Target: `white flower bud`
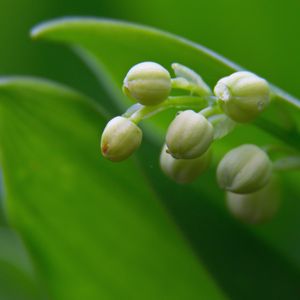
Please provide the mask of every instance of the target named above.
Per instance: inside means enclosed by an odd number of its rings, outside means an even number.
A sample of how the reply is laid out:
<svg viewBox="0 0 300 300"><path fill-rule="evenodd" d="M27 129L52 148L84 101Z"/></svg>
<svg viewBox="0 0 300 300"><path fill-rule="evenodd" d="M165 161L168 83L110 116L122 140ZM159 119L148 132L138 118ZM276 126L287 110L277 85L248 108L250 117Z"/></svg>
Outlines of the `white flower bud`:
<svg viewBox="0 0 300 300"><path fill-rule="evenodd" d="M121 161L127 158L140 146L142 138L142 132L140 128L134 123L126 118L118 116L109 121L104 130L101 139L101 149L103 156L112 161Z"/></svg>
<svg viewBox="0 0 300 300"><path fill-rule="evenodd" d="M214 89L214 92L218 99L220 105L225 113L233 120L239 122L248 122L254 119L258 114L262 112L269 103L270 99L270 88L267 81L250 72L245 71L241 71L233 74L218 81L218 82Z"/></svg>
<svg viewBox="0 0 300 300"><path fill-rule="evenodd" d="M160 157L160 165L162 170L165 174L176 182L183 184L190 183L195 180L198 176L206 170L211 160L211 151L209 150L201 156L194 159L175 159L166 151L168 146L164 145Z"/></svg>
<svg viewBox="0 0 300 300"><path fill-rule="evenodd" d="M225 155L219 164L217 170L217 178L219 186L224 189L236 193L243 194L255 192L267 184L272 174L272 164L265 152L255 145L245 144L230 151Z"/></svg>
<svg viewBox="0 0 300 300"><path fill-rule="evenodd" d="M171 90L171 78L169 72L159 64L152 62L144 62L136 65L131 68L124 79L123 90L126 95L137 100L140 103L144 105L154 105L158 104L164 100L168 97Z"/></svg>
<svg viewBox="0 0 300 300"><path fill-rule="evenodd" d="M207 119L202 115L191 110L186 110L177 115L170 125L166 137L166 142L168 149L167 151L175 158L180 159L191 159L196 158L200 156L205 153L208 149L213 140L213 127Z"/></svg>
<svg viewBox="0 0 300 300"><path fill-rule="evenodd" d="M265 222L271 219L275 214L278 210L280 203L280 195L278 185L276 180L272 179L265 187L253 193L249 194L235 194L228 191L226 199L228 209L234 216L243 221L250 224L257 224Z"/></svg>

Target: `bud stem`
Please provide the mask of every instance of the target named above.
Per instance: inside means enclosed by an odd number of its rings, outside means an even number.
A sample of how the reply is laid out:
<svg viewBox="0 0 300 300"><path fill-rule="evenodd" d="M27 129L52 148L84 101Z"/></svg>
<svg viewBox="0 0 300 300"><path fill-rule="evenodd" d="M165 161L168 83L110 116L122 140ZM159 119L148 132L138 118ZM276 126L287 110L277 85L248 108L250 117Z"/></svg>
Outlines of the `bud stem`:
<svg viewBox="0 0 300 300"><path fill-rule="evenodd" d="M206 89L206 87L200 86L194 83L190 82L186 79L181 77L176 77L178 78L171 79L171 84L173 89L179 89L189 91L192 95L195 94L200 96L204 96L209 95L211 94L210 90Z"/></svg>
<svg viewBox="0 0 300 300"><path fill-rule="evenodd" d="M277 160L273 162L273 170L276 171L285 171L300 170L300 156L289 156Z"/></svg>
<svg viewBox="0 0 300 300"><path fill-rule="evenodd" d="M268 155L275 153L279 153L280 155L284 154L286 156L278 158L273 162L273 170L276 171L283 171L300 170L300 159L299 152L292 148L288 147L284 145L267 145L261 148L268 153Z"/></svg>
<svg viewBox="0 0 300 300"><path fill-rule="evenodd" d="M217 105L213 105L215 106L210 106L203 109L198 113L202 115L206 118L208 118L217 114L221 114L222 112L219 106Z"/></svg>
<svg viewBox="0 0 300 300"><path fill-rule="evenodd" d="M195 97L197 96L174 96L172 97L168 97L166 100L159 104L154 106L144 106L142 105L138 106L134 105L126 111L123 116L129 118L133 122L137 124L141 121L169 108L178 108L176 109L189 108L202 109L206 107L211 100L209 96Z"/></svg>
<svg viewBox="0 0 300 300"><path fill-rule="evenodd" d="M179 89L187 90L191 92L191 94L197 94L200 96L212 95L212 92L209 86L205 83L200 75L193 70L185 66L178 63L173 63L172 65L172 69L173 69L176 76L176 78L172 80L172 88Z"/></svg>
<svg viewBox="0 0 300 300"><path fill-rule="evenodd" d="M294 156L297 155L297 151L294 149L290 147L284 146L286 145L282 145L270 144L272 145L267 145L261 148L269 154L276 153L283 153L290 154Z"/></svg>

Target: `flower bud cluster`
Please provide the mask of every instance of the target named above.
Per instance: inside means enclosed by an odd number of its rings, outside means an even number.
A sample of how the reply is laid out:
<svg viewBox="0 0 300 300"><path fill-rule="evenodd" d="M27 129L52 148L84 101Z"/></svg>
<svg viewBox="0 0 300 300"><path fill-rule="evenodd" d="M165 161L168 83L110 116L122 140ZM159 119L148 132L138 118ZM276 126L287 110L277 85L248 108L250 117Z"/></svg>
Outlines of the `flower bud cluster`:
<svg viewBox="0 0 300 300"><path fill-rule="evenodd" d="M160 165L163 172L171 179L178 183L183 184L192 182L207 169L211 161L211 150L214 139L222 137L228 133L237 122L241 123L250 122L255 118L266 108L270 101L270 88L267 82L253 73L242 71L223 78L218 81L214 89L214 95L209 87L197 73L190 69L179 64L172 64L176 77L171 79L170 73L162 66L153 62L142 62L132 67L128 72L123 83L123 92L131 99L139 103L134 105L122 116L116 117L109 121L103 132L101 140L101 148L103 156L112 161L121 161L128 158L140 145L142 140L142 132L137 123L145 118L154 114L168 107L172 107L172 88L191 92L183 100L200 101L202 110L198 112L184 102L174 102L174 108L185 106L186 110L178 112L168 128L164 145L160 155ZM266 153L256 145L245 144L228 152L220 162L217 168L217 181L220 187L226 191L228 209L236 216L248 223L259 223L271 217L278 208L278 195L273 194L272 173L272 163ZM227 123L220 122L228 119Z"/></svg>
<svg viewBox="0 0 300 300"><path fill-rule="evenodd" d="M191 109L178 114L170 126L166 137L167 151L175 159L191 159L198 158L207 151L213 139L213 127L205 117ZM124 80L123 87L123 91L128 97L137 101L141 107L148 108L155 107L167 99L171 91L172 83L171 77L169 73L165 68L158 64L153 62L143 62L132 67L128 72ZM102 135L101 146L102 152L105 157L113 161L120 161L130 156L140 145L142 136L141 131L136 124L134 118L130 118L124 117L116 117L108 123ZM190 85L194 90L199 84L198 89L202 93L210 93L209 87L205 86L200 76L198 78L195 72L178 64L174 64L175 70L181 80L185 76L185 82L192 80L190 84L185 85L185 88Z"/></svg>

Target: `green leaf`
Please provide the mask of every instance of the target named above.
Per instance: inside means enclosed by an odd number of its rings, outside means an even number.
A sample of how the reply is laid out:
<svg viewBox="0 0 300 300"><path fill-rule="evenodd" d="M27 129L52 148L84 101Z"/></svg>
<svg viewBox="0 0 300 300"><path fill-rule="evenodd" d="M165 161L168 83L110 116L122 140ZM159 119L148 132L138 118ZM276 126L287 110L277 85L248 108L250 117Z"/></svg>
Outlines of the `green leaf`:
<svg viewBox="0 0 300 300"><path fill-rule="evenodd" d="M141 162L148 175L149 180L178 225L190 241L194 249L219 284L225 291L229 298L238 300L265 299L273 300L280 299L298 300L300 295L299 241L298 237L299 219L299 204L294 201L299 193L295 187L294 182L287 184L283 192L289 196L283 204L279 214L273 221L260 227L246 226L235 220L224 210L223 193L217 188L215 177L215 169L211 169L193 185L184 187L167 180L159 170L156 162L159 151L147 140L142 149Z"/></svg>
<svg viewBox="0 0 300 300"><path fill-rule="evenodd" d="M139 165L133 159L117 165L102 159L99 152L99 135L105 124L106 119L96 105L90 100L75 92L55 84L38 80L18 78L0 80L0 133L1 161L3 168L6 191L9 220L21 234L31 254L40 276L51 299L179 299L225 299L194 253L189 245L158 200L158 196L148 183Z"/></svg>
<svg viewBox="0 0 300 300"><path fill-rule="evenodd" d="M11 230L5 227L0 227L0 298L7 300L32 300L43 299L38 287L31 263L26 250L22 242L17 234Z"/></svg>
<svg viewBox="0 0 300 300"><path fill-rule="evenodd" d="M179 187L163 179L157 167L158 147L149 147L151 140L144 144L144 149L140 157L143 168L155 190L161 195L161 199L191 242L198 255L205 262L207 267L230 297L234 299L299 299L299 291L300 247L298 229L300 225L300 206L299 201L300 187L297 183L300 179L300 174L282 175L284 200L280 212L273 222L257 228L241 226L226 215L223 201L223 195L216 186L213 170L190 187ZM132 65L145 60L157 61L168 68L174 61L187 66L198 72L211 87L222 77L242 68L206 48L176 36L151 28L108 20L87 18L67 18L45 23L35 28L32 33L33 38L50 40L70 45L88 64L122 109L130 103L121 94L122 81L127 71ZM270 106L255 123L238 127L231 134L214 145L215 163L229 149L242 143L256 143L261 146L270 143L286 143L295 148L300 149L300 124L299 101L273 85L274 98ZM152 137L163 131L175 112L154 118L155 132ZM121 112L105 102L106 108L115 113ZM252 287L249 291L250 280Z"/></svg>
<svg viewBox="0 0 300 300"><path fill-rule="evenodd" d="M189 188L182 188L165 181L158 171L156 165L157 147L150 147L149 140L141 154L143 166L152 184L180 227L191 242L195 251L230 297L236 299L299 299L299 273L299 201L298 174L292 174L284 177L284 191L287 196L279 216L271 223L261 228L253 229L245 228L226 217L219 201L222 196L215 185L213 171L204 177L195 185ZM55 112L60 105L47 106L34 113L28 108L19 105L24 91L27 95L29 91L22 86L22 91L16 92L17 105L4 112L3 122L13 129L3 131L1 136L5 137L5 145L10 145L12 137L23 137L24 127L32 143L21 140L15 143L15 147L20 148L17 153L14 147L6 148L3 162L9 164L7 179L12 181L8 195L18 195L10 198L11 214L26 240L31 246L31 252L36 257L45 280L55 287L55 295L64 288L57 283L65 284L65 276L71 281L78 270L85 275L89 269L76 268L79 262L70 270L73 260L58 256L57 241L61 241L57 236L46 243L43 233L53 237L53 227L39 227L50 211L61 221L65 214L58 214L57 209L69 197L74 195L66 188L74 179L56 172L66 163L82 160L76 155L69 157L69 151L59 151L53 145L53 134L43 136L42 142L35 142L31 134L40 123L31 121L31 128L20 116L27 112L34 121L36 116L47 123L50 117L49 112ZM227 62L224 63L204 49L180 39L144 28L135 28L131 26L97 21L94 27L84 23L85 31L80 24L77 29L66 28L65 36L61 35L60 40L81 46L81 54L93 64L94 69L104 75L103 68L108 72L109 76L103 79L112 79L113 86L112 93L119 98L119 89L123 76L131 65L142 60L149 59L168 64L174 61L182 62L199 71L212 86L220 76L226 75L237 67ZM257 122L260 127L299 149L299 113L296 108L297 102L288 96L278 95L272 105ZM226 149L246 139L250 142L264 143L271 140L270 136L250 126L246 126L236 131L227 139L216 145L215 149L218 157ZM45 154L37 161L48 160L53 148L64 155L49 161L52 165L49 169L50 173L36 179L41 173L36 171L35 158L41 151ZM83 250L72 230L82 226L82 221L78 217L77 227L69 224L68 219L54 228L58 233L65 228L68 241L78 247L78 252ZM57 127L64 126L60 122L68 116L74 105L69 105L49 124L58 131ZM114 166L108 174L118 182L125 177L117 174L134 169L131 163L126 167ZM47 206L43 209L44 202L35 202L45 198L45 193L64 196L55 201L51 211L46 197ZM75 279L74 286L90 287L90 281L85 278L82 285ZM57 134L61 146L68 142L67 133L62 136ZM34 179L26 182L15 176L21 176L22 172ZM61 261L66 269L60 274L55 267ZM85 256L80 253L75 258L85 266ZM76 117L73 130L81 130L82 122L78 122ZM82 188L85 196L91 194L86 183ZM26 144L31 145L32 153L24 153ZM79 212L86 212L83 205L76 202ZM13 174L25 162L20 175ZM90 253L90 241L82 253ZM52 38L56 39L61 33L59 27ZM122 191L128 193L127 180ZM117 293L119 285L113 284L113 290ZM96 270L91 276L101 282L100 277L95 276ZM82 54L82 48L87 49L89 54ZM66 281L66 287L71 290L71 283ZM45 94L39 93L38 98L44 98ZM87 236L89 241L96 233ZM87 173L86 168L82 168L83 174ZM77 138L76 147L81 145ZM78 165L77 177L81 168ZM141 178L136 184L144 182ZM110 185L110 191L116 186ZM249 281L253 288L249 289ZM110 104L107 109L111 110ZM98 139L94 137L93 142Z"/></svg>
<svg viewBox="0 0 300 300"><path fill-rule="evenodd" d="M102 19L88 18L64 18L41 24L32 30L32 38L37 39L45 39L65 43L74 47L81 56L88 64L99 78L109 89L113 97L119 103L127 103L121 92L122 81L127 71L132 65L145 60L157 61L170 69L171 63L178 62L191 68L197 72L213 87L220 78L242 68L204 47L174 35L147 27L134 25L129 23ZM258 126L293 146L300 149L300 101L273 86L274 98L270 107L256 122ZM282 121L278 122L278 115L280 120L289 119L288 124ZM159 127L163 126L160 119Z"/></svg>

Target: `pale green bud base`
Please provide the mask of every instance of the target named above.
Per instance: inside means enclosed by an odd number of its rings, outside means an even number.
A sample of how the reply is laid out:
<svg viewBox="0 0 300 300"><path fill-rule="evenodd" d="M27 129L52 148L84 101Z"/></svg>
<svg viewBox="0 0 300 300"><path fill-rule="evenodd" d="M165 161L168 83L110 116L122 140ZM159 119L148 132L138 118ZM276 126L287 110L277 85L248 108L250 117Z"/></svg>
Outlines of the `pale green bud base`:
<svg viewBox="0 0 300 300"><path fill-rule="evenodd" d="M176 159L169 154L167 150L167 146L165 144L161 152L160 159L160 166L162 170L165 174L167 176L171 179L180 184L187 184L192 182L198 178L203 172L205 172L209 165L211 160L211 151L209 150L201 156L195 159Z"/></svg>
<svg viewBox="0 0 300 300"><path fill-rule="evenodd" d="M227 207L230 213L238 219L245 223L252 224L261 224L266 222L273 218L277 212L280 205L280 190L277 179L273 177L267 185L263 188L253 193L247 194L235 194L227 191L226 197L226 201Z"/></svg>

